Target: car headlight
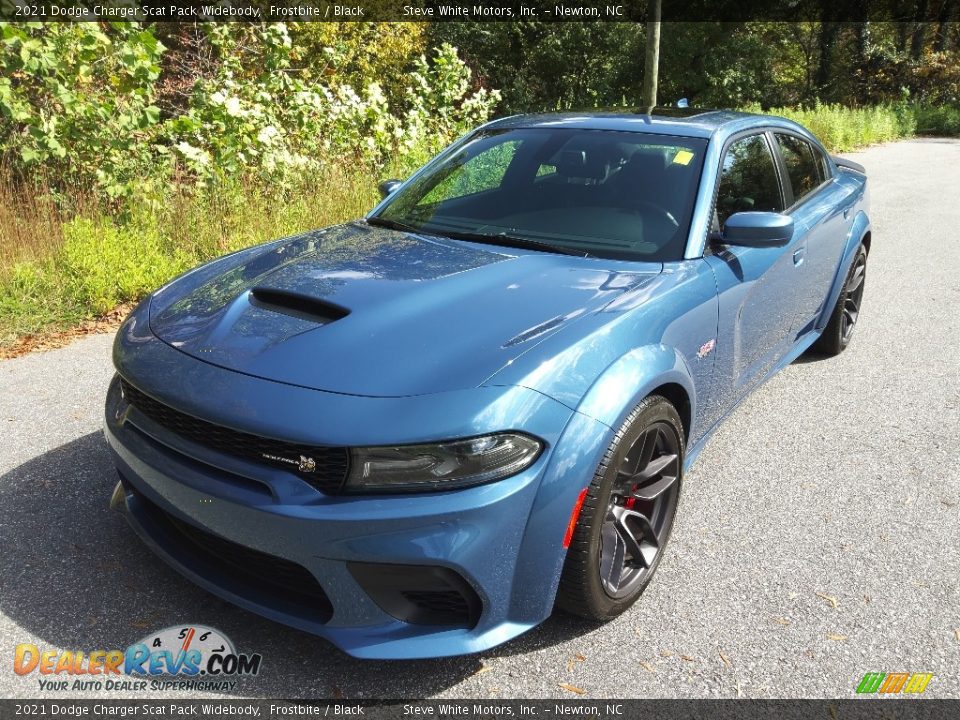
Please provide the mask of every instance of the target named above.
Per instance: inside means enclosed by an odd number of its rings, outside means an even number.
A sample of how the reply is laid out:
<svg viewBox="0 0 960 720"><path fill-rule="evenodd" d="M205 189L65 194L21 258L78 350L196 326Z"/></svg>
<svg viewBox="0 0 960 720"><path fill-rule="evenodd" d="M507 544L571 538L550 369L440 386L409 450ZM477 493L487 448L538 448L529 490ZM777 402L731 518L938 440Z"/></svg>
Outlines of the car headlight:
<svg viewBox="0 0 960 720"><path fill-rule="evenodd" d="M543 447L541 442L527 435L509 432L441 443L387 447L354 448L351 452L351 468L345 488L346 492L403 492L432 491L461 488L502 479L520 472L535 462Z"/></svg>

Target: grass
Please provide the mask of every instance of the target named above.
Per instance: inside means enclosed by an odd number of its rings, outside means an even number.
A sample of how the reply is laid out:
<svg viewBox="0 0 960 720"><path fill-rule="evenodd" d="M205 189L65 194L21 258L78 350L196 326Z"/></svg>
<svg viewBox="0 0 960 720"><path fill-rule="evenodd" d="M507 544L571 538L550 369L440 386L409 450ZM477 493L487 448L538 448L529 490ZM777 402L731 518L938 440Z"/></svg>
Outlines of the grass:
<svg viewBox="0 0 960 720"><path fill-rule="evenodd" d="M8 174L0 172L0 354L23 338L73 328L84 321L106 314L119 305L135 301L180 272L219 255L263 241L361 216L377 201L376 183L388 175L403 176L408 168L380 174L364 166L329 165L325 171L302 182L301 186L281 192L252 182L236 182L212 191L194 192L175 187L164 197L143 199L120 206L107 206L79 192L53 199L39 180L33 187L11 181ZM920 134L960 135L960 108L891 106L857 109L826 105L808 109L775 108L769 112L794 119L812 130L832 152L841 152Z"/></svg>
<svg viewBox="0 0 960 720"><path fill-rule="evenodd" d="M78 322L107 313L118 305L139 299L180 272L216 256L260 242L361 216L377 201L376 176L365 168L333 167L299 187L280 193L246 182L196 194L180 191L161 199L146 199L122 208L87 205L77 214L59 213L51 201L33 200L13 190L10 182L0 182L0 330L0 350L24 336L68 329Z"/></svg>
<svg viewBox="0 0 960 720"><path fill-rule="evenodd" d="M916 117L914 107L886 105L865 108L849 108L838 105L819 105L810 109L781 107L768 110L769 114L778 115L795 121L807 127L824 145L831 152L844 152L875 144L897 140L915 135ZM758 112L760 108L748 108Z"/></svg>

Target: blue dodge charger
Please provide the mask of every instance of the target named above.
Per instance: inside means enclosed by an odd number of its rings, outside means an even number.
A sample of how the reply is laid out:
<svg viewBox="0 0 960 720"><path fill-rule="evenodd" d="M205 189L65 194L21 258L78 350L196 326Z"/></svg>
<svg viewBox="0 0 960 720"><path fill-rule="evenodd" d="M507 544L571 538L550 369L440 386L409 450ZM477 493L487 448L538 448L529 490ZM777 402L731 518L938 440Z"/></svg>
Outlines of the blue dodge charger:
<svg viewBox="0 0 960 720"><path fill-rule="evenodd" d="M118 333L104 426L121 477L111 501L151 549L196 584L249 610L326 638L351 655L369 658L417 658L482 652L545 621L555 606L593 620L613 619L637 600L660 564L675 517L684 475L716 427L751 390L810 348L831 355L846 349L858 319L871 240L865 170L855 163L831 157L805 128L781 118L737 113L668 111L517 116L488 123L452 145L406 181L385 181L382 202L364 219L252 247L203 265L156 291L131 314Z"/></svg>

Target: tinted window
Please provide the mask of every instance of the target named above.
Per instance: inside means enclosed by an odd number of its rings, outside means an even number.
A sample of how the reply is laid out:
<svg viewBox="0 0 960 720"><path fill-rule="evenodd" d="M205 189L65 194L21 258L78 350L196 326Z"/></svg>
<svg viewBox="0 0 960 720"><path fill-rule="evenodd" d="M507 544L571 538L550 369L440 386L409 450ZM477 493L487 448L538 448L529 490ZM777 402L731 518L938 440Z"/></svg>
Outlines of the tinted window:
<svg viewBox="0 0 960 720"><path fill-rule="evenodd" d="M824 162L821 154L808 142L795 136L782 134L775 134L781 152L793 190L794 202L798 201L818 187L825 180L824 167Z"/></svg>
<svg viewBox="0 0 960 720"><path fill-rule="evenodd" d="M784 209L773 158L763 135L754 135L731 143L727 151L722 166L717 199L717 218L721 226L731 214L743 211L766 211L779 212Z"/></svg>
<svg viewBox="0 0 960 720"><path fill-rule="evenodd" d="M663 261L682 259L707 143L705 139L651 135L646 133L555 128L526 128L480 133L432 163L413 181L392 196L377 216L421 231L462 239L503 244L514 238L545 244L562 250L614 258Z"/></svg>

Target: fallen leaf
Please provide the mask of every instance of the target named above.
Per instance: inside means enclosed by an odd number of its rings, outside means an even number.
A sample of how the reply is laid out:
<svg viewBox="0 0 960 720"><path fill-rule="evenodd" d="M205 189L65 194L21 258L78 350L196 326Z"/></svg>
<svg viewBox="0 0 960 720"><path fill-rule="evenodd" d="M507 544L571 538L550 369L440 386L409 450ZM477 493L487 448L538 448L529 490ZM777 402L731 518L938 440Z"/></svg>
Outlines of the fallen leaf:
<svg viewBox="0 0 960 720"><path fill-rule="evenodd" d="M956 628L954 631L955 633L955 637L957 641L960 641L960 628Z"/></svg>
<svg viewBox="0 0 960 720"><path fill-rule="evenodd" d="M779 624L786 626L790 624L791 621L789 619L781 617L776 617L772 619Z"/></svg>
<svg viewBox="0 0 960 720"><path fill-rule="evenodd" d="M958 504L956 502L945 499L941 499L940 502L944 505L948 507L954 507Z"/></svg>
<svg viewBox="0 0 960 720"><path fill-rule="evenodd" d="M868 604L872 602L872 600L871 596L867 595L864 595L864 601L867 605Z"/></svg>
<svg viewBox="0 0 960 720"><path fill-rule="evenodd" d="M64 347L77 338L92 334L114 332L120 325L125 317L134 308L134 303L126 303L95 319L83 321L76 326L67 330L45 332L35 335L21 335L11 342L3 344L0 348L0 359L7 359L17 357L35 351L44 351Z"/></svg>
<svg viewBox="0 0 960 720"><path fill-rule="evenodd" d="M660 653L661 657L665 657L666 658L671 657L675 655L675 653L667 649L664 649L660 651Z"/></svg>
<svg viewBox="0 0 960 720"><path fill-rule="evenodd" d="M835 597L819 592L814 593L822 599L830 603L833 608L838 607L838 601Z"/></svg>
<svg viewBox="0 0 960 720"><path fill-rule="evenodd" d="M829 639L835 641L846 641L848 636L837 634L829 634L829 633L825 636Z"/></svg>
<svg viewBox="0 0 960 720"><path fill-rule="evenodd" d="M729 659L723 652L723 651L718 649L718 654L720 658L728 667L732 666L732 662Z"/></svg>
<svg viewBox="0 0 960 720"><path fill-rule="evenodd" d="M641 662L640 665L642 667L646 670L651 673L655 673L656 672L654 666L647 662Z"/></svg>
<svg viewBox="0 0 960 720"><path fill-rule="evenodd" d="M567 670L568 672L572 670L576 663L585 661L586 657L579 653L576 653L567 663Z"/></svg>
<svg viewBox="0 0 960 720"><path fill-rule="evenodd" d="M331 689L331 694L334 699L345 699L345 695L339 687L334 685Z"/></svg>
<svg viewBox="0 0 960 720"><path fill-rule="evenodd" d="M493 666L486 666L482 667L473 674L473 676L478 676L484 674L493 670Z"/></svg>
<svg viewBox="0 0 960 720"><path fill-rule="evenodd" d="M585 694L586 691L576 686L566 683L560 683L558 686L563 689L576 694L581 695Z"/></svg>
<svg viewBox="0 0 960 720"><path fill-rule="evenodd" d="M837 712L835 706L831 705L830 704L829 709L831 717L833 720L837 720L838 717Z"/></svg>
<svg viewBox="0 0 960 720"><path fill-rule="evenodd" d="M696 661L694 657L685 654L680 656L684 661L690 662L694 662Z"/></svg>

